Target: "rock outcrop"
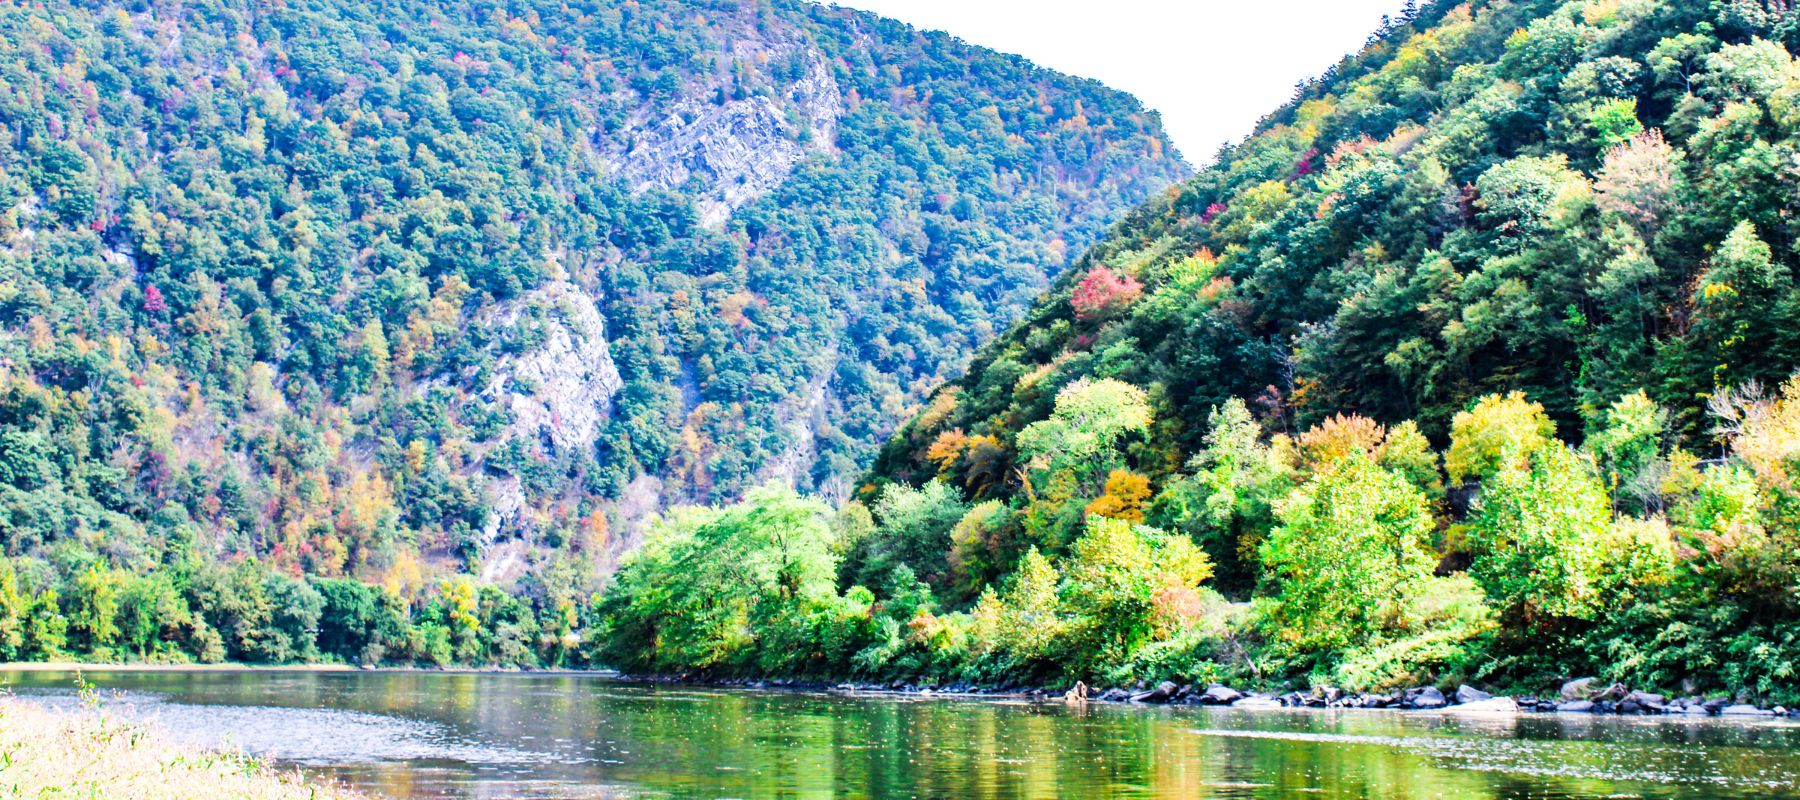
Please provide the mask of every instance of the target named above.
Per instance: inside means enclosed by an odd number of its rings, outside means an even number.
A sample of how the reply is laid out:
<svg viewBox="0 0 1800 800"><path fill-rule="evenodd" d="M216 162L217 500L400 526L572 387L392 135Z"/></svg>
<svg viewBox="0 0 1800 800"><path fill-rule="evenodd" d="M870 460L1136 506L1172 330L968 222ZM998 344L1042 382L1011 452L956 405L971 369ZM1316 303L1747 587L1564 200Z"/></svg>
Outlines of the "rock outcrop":
<svg viewBox="0 0 1800 800"><path fill-rule="evenodd" d="M534 330L531 345L519 353L502 357L478 397L507 411L511 421L495 441L524 440L553 455L591 447L613 411L613 398L623 384L605 337L605 322L592 296L568 281L553 281L530 293L497 306L478 323L495 330L519 325L523 321ZM528 502L516 476L492 476L487 487L493 510L481 544L490 545L503 530L518 524Z"/></svg>
<svg viewBox="0 0 1800 800"><path fill-rule="evenodd" d="M804 72L775 96L759 94L730 100L725 84L693 84L670 106L652 110L650 106L628 118L603 154L608 167L636 193L653 189L693 191L695 181L705 188L694 194L703 226L719 227L736 209L776 188L809 153L833 148L844 98L822 55L806 45L745 40L737 42L733 52L739 63L766 63L797 58L805 64Z"/></svg>

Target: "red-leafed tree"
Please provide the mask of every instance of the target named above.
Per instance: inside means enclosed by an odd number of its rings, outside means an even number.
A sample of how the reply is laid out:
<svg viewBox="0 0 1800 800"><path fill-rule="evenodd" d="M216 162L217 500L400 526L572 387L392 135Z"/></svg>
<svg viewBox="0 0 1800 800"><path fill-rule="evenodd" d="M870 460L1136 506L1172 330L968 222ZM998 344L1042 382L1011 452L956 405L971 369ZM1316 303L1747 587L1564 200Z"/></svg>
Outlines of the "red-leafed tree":
<svg viewBox="0 0 1800 800"><path fill-rule="evenodd" d="M1077 285L1071 296L1071 304L1079 320L1088 321L1105 318L1128 307L1141 295L1142 287L1140 282L1128 275L1121 275L1106 267L1102 266L1091 269Z"/></svg>
<svg viewBox="0 0 1800 800"><path fill-rule="evenodd" d="M167 310L167 304L163 294L156 286L151 285L146 288L144 295L143 310L148 313L159 314Z"/></svg>

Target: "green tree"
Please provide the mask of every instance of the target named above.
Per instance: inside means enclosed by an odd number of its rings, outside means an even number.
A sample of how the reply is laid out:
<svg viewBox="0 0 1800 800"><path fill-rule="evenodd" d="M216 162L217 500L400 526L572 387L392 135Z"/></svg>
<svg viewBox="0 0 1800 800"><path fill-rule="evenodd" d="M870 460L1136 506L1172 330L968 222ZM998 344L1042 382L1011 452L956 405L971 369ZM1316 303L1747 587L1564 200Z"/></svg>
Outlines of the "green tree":
<svg viewBox="0 0 1800 800"><path fill-rule="evenodd" d="M1125 663L1139 648L1200 624L1209 608L1201 585L1212 576L1212 566L1206 554L1185 537L1115 519L1091 517L1085 535L1075 542L1063 570L1060 606L1070 614L1065 658L1074 674L1095 677Z"/></svg>
<svg viewBox="0 0 1800 800"><path fill-rule="evenodd" d="M1509 621L1531 628L1552 625L1563 619L1591 619L1601 607L1606 538L1612 523L1611 502L1592 463L1558 442L1538 448L1524 462L1505 453L1500 470L1485 481L1466 529L1467 544L1473 559L1470 572Z"/></svg>
<svg viewBox="0 0 1800 800"><path fill-rule="evenodd" d="M91 565L76 576L69 599L69 645L84 653L108 659L121 633L118 624L120 576L114 571L96 563Z"/></svg>
<svg viewBox="0 0 1800 800"><path fill-rule="evenodd" d="M1275 450L1262 440L1263 431L1241 400L1233 398L1211 412L1205 446L1188 462L1191 475L1170 481L1156 497L1146 517L1153 524L1186 534L1201 546L1217 568L1220 591L1236 594L1248 593L1259 573L1257 554L1263 537L1275 522L1275 505L1292 487L1292 469Z"/></svg>
<svg viewBox="0 0 1800 800"><path fill-rule="evenodd" d="M854 582L878 588L896 566L904 564L940 594L950 589L949 555L953 547L952 530L969 510L958 491L940 479L934 479L917 490L900 483L886 486L872 508L877 528L861 542L843 566Z"/></svg>
<svg viewBox="0 0 1800 800"><path fill-rule="evenodd" d="M1260 548L1274 597L1269 613L1280 640L1301 652L1335 651L1399 627L1410 598L1422 589L1437 563L1427 549L1435 526L1423 492L1399 475L1376 465L1366 454L1352 453L1297 489L1279 505L1279 523Z"/></svg>
<svg viewBox="0 0 1800 800"><path fill-rule="evenodd" d="M1145 433L1153 418L1146 393L1134 386L1114 379L1080 379L1058 393L1054 411L1048 419L1028 425L1018 435L1016 444L1021 460L1043 473L1071 472L1082 486L1095 485L1111 470L1122 466L1121 440L1128 435Z"/></svg>

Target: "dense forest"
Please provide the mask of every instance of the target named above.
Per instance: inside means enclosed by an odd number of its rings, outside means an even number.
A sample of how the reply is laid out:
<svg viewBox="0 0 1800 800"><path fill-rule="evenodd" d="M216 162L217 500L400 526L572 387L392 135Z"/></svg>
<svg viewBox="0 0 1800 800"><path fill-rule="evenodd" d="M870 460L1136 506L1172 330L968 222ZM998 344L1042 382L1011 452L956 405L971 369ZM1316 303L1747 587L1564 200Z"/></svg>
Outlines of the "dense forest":
<svg viewBox="0 0 1800 800"><path fill-rule="evenodd" d="M1529 692L1582 674L1680 693L1715 692L1789 703L1800 699L1800 345L1796 200L1800 188L1800 11L1776 0L1480 0L1416 5L1179 189L1135 212L1061 278L1021 324L982 349L966 376L943 387L887 445L854 500L838 512L790 494L761 495L740 506L670 518L602 600L605 660L637 671L848 675L939 682L1179 682L1379 690L1461 680Z"/></svg>
<svg viewBox="0 0 1800 800"><path fill-rule="evenodd" d="M591 596L640 523L668 505L728 501L766 480L842 497L888 433L982 344L1002 331L1124 212L1189 174L1152 115L1127 95L877 17L796 0L634 0L630 2L0 1L0 556L0 659L65 657L264 661L390 659L443 663L570 663L592 622Z"/></svg>

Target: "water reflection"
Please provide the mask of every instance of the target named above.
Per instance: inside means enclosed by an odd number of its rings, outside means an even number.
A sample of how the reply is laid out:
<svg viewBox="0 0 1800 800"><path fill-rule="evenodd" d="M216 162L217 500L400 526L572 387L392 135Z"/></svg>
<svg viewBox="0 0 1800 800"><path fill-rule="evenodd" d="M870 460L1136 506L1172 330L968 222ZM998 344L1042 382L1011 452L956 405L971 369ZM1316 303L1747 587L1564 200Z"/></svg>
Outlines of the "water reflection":
<svg viewBox="0 0 1800 800"><path fill-rule="evenodd" d="M1394 798L1761 798L1800 792L1800 728L1770 721L1745 724L1690 718L1631 720L1561 716L1470 718L1366 712L1278 712L965 702L911 698L719 691L629 685L592 676L414 673L196 672L101 672L86 674L118 712L154 719L179 736L204 744L230 744L348 782L383 796L403 798L876 797L963 798ZM0 674L12 691L52 703L73 704L73 675L56 673Z"/></svg>

